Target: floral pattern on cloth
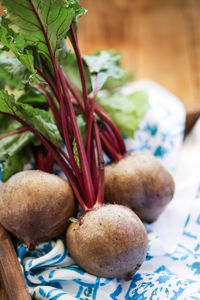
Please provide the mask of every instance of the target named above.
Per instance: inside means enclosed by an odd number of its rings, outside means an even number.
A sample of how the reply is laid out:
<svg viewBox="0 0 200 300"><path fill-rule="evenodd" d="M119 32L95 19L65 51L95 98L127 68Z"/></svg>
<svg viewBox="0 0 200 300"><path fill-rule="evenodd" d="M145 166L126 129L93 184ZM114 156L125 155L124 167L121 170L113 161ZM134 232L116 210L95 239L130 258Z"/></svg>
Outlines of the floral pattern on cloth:
<svg viewBox="0 0 200 300"><path fill-rule="evenodd" d="M149 108L140 128L135 134L134 140L125 138L128 152L143 150L149 151L160 159L168 170L173 173L177 187L174 199L154 224L150 225L145 225L148 233L149 245L147 256L145 262L136 274L133 280L128 282L118 279L109 279L97 277L86 273L76 265L68 253L62 236L49 242L40 244L35 251L30 252L22 242L18 247L18 257L23 270L26 281L33 299L65 300L70 299L88 300L92 299L101 300L163 300L167 299L176 300L200 299L200 172L200 167L195 158L199 154L200 138L197 145L192 141L182 147L185 118L185 112L183 106L179 100L165 89L150 81L139 81L124 87L123 92L128 93L138 89L146 90L149 96ZM186 163L190 150L196 148L192 155L193 159L190 168L195 168L195 172L191 173ZM191 148L191 143L196 147ZM55 171L59 174L59 168Z"/></svg>

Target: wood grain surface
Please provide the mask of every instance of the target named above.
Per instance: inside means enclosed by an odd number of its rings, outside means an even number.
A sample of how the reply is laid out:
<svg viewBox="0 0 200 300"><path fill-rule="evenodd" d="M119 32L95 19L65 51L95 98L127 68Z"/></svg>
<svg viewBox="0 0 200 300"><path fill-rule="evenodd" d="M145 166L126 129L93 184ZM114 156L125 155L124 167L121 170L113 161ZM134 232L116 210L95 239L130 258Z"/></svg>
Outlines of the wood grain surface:
<svg viewBox="0 0 200 300"><path fill-rule="evenodd" d="M3 289L1 289L2 293L0 299L7 299L6 296L10 300L30 300L31 298L28 291L20 265L18 261L17 255L9 234L8 234L0 224L0 267L1 279L2 277L1 283L3 283Z"/></svg>

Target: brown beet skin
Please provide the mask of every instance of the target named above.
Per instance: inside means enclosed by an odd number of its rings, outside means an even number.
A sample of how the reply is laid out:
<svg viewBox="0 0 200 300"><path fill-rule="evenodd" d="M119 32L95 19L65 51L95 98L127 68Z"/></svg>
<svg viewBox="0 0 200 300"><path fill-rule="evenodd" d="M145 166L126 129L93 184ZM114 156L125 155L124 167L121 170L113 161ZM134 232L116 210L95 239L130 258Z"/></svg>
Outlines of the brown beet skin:
<svg viewBox="0 0 200 300"><path fill-rule="evenodd" d="M75 212L75 203L72 190L68 183L59 177L45 172L32 170L34 171L23 171L14 175L4 184L0 191L0 222L5 228L27 244L28 248L33 248L37 243L49 240L64 232L69 222L69 218L73 216Z"/></svg>
<svg viewBox="0 0 200 300"><path fill-rule="evenodd" d="M129 154L123 159L118 162L110 164L105 167L105 202L110 203L115 203L124 205L132 209L139 217L143 221L149 223L154 222L165 208L168 203L172 200L174 192L174 180L170 174L162 165L158 159L145 152L137 152Z"/></svg>
<svg viewBox="0 0 200 300"><path fill-rule="evenodd" d="M146 256L148 240L146 231L143 224L134 212L125 206L108 204L94 210L88 211L81 216L76 223L71 223L66 232L66 241L68 250L75 262L88 273L98 276L109 278L122 278L130 281L143 262Z"/></svg>

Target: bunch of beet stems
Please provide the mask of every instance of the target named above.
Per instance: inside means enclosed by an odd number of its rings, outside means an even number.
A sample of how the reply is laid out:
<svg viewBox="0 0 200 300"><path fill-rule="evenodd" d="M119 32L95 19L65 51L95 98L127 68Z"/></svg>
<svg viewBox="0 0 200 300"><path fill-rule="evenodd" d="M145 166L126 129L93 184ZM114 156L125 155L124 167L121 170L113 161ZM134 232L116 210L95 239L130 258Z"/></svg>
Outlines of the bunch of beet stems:
<svg viewBox="0 0 200 300"><path fill-rule="evenodd" d="M120 160L126 152L124 140L119 130L112 120L104 111L100 106L94 103L93 111L99 116L101 120L104 124L104 128L100 128L100 137L103 149L108 156L114 161ZM82 86L83 95L81 96L80 94L67 77L68 76L64 75L66 83L70 91L71 100L74 105L78 106L80 111L86 118L88 121L90 102L88 95L84 68L78 43L77 37L75 33L73 22L70 27L70 31L71 35L73 48L76 55L79 69ZM56 98L59 99L59 91L55 87L53 83L56 79L55 74L53 75L50 69L44 60L42 58L41 62L44 69L50 76L51 79L40 69L35 66L38 73L48 84L52 92ZM60 130L61 124L59 112L58 112L51 96L45 88L39 85L35 86L42 91L45 95L52 110L55 119ZM90 130L92 118L89 118L88 124L87 149L87 156L90 160L90 146L91 130Z"/></svg>
<svg viewBox="0 0 200 300"><path fill-rule="evenodd" d="M34 133L41 142L48 152L45 162L43 155L42 148L38 148L36 155L37 168L46 171L51 171L53 164L53 160L57 161L70 183L78 201L84 211L88 209L102 205L104 201L104 162L102 145L104 150L112 160L120 160L126 152L124 141L120 132L109 116L104 112L102 108L95 103L97 95L97 85L92 100L89 99L84 68L74 27L73 22L71 23L70 30L72 43L77 59L82 86L82 97L63 72L51 48L46 31L41 21L41 27L46 40L53 67L53 73L44 58L40 57L42 69L34 66L38 73L43 79L49 87L53 95L59 103L60 111L58 109L51 94L42 86L37 83L36 87L45 94L49 106L52 111L53 115L66 146L67 154L62 148L55 145L30 124L18 116L10 106L13 114L4 113L20 122L25 127L15 132L16 133L22 132L28 130ZM83 143L78 126L74 109L75 104L85 116L87 127L86 145ZM78 166L74 153L74 141L77 148L80 166ZM98 115L104 124L103 128L99 127L94 112Z"/></svg>

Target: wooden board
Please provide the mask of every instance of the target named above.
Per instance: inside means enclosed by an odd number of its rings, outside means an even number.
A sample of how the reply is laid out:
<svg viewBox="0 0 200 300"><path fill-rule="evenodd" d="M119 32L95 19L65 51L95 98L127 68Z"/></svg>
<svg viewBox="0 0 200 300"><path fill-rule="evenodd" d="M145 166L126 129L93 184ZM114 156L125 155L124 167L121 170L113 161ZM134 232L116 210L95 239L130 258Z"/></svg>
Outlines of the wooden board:
<svg viewBox="0 0 200 300"><path fill-rule="evenodd" d="M0 299L3 300L8 300L8 299L5 288L4 287L3 282L1 276L0 277Z"/></svg>
<svg viewBox="0 0 200 300"><path fill-rule="evenodd" d="M16 252L9 234L5 230L0 224L0 262L1 284L3 288L1 290L2 294L2 298L7 299L7 295L9 300L31 300L25 280L18 260Z"/></svg>

